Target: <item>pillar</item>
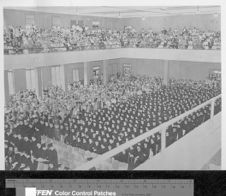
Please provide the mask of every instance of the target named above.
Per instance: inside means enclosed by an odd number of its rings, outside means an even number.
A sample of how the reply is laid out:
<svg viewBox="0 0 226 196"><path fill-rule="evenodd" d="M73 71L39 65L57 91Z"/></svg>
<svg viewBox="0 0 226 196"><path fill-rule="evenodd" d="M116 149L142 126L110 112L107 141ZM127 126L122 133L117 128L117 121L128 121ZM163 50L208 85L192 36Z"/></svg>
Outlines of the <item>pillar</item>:
<svg viewBox="0 0 226 196"><path fill-rule="evenodd" d="M43 93L42 90L43 92L43 80L42 76L43 78L42 74L41 67L37 67L36 70L37 68L37 75L38 89L38 93L39 97L42 97Z"/></svg>
<svg viewBox="0 0 226 196"><path fill-rule="evenodd" d="M44 82L44 77L43 70L44 72L43 67L41 67L40 72L41 88L41 96L43 96L43 90L45 89Z"/></svg>
<svg viewBox="0 0 226 196"><path fill-rule="evenodd" d="M26 69L26 74L25 72L26 76L26 89L30 89L28 90L32 89L31 78L31 74L30 69Z"/></svg>
<svg viewBox="0 0 226 196"><path fill-rule="evenodd" d="M39 92L38 79L38 70L36 69L26 69L26 89L33 90L34 90L37 96L39 96Z"/></svg>
<svg viewBox="0 0 226 196"><path fill-rule="evenodd" d="M32 71L31 69L31 77L32 89L34 89L36 93L36 94L39 98L39 92L38 77L38 70L37 69L33 69Z"/></svg>
<svg viewBox="0 0 226 196"><path fill-rule="evenodd" d="M52 71L53 73L52 68L54 67L48 66L45 66L41 67L40 73L41 77L40 75L42 89L44 89L51 85L53 85L52 81L53 81Z"/></svg>
<svg viewBox="0 0 226 196"><path fill-rule="evenodd" d="M77 82L79 81L79 71L76 67L76 69L73 69L73 83L74 81Z"/></svg>
<svg viewBox="0 0 226 196"><path fill-rule="evenodd" d="M64 65L60 65L59 69L60 81L60 85L63 90L65 90L65 74Z"/></svg>
<svg viewBox="0 0 226 196"><path fill-rule="evenodd" d="M9 70L8 73L8 81L9 91L9 95L11 95L15 94L15 85L14 81L15 83L14 76L14 72L11 70Z"/></svg>
<svg viewBox="0 0 226 196"><path fill-rule="evenodd" d="M13 71L14 75L14 79L15 91L16 93L20 91L26 90L26 69L16 69L14 70Z"/></svg>
<svg viewBox="0 0 226 196"><path fill-rule="evenodd" d="M107 82L107 62L105 59L103 62L103 84L106 84Z"/></svg>
<svg viewBox="0 0 226 196"><path fill-rule="evenodd" d="M62 87L63 86L62 83L61 78L62 80L61 75L61 66L57 66L56 69L56 78L57 86Z"/></svg>
<svg viewBox="0 0 226 196"><path fill-rule="evenodd" d="M168 60L164 60L164 73L163 80L163 84L166 85L168 84L168 80L169 70L169 61Z"/></svg>
<svg viewBox="0 0 226 196"><path fill-rule="evenodd" d="M56 74L56 67L51 67L51 73L52 85L56 85L57 84L56 81L57 81Z"/></svg>
<svg viewBox="0 0 226 196"><path fill-rule="evenodd" d="M84 86L87 86L88 84L88 66L87 62L84 62Z"/></svg>

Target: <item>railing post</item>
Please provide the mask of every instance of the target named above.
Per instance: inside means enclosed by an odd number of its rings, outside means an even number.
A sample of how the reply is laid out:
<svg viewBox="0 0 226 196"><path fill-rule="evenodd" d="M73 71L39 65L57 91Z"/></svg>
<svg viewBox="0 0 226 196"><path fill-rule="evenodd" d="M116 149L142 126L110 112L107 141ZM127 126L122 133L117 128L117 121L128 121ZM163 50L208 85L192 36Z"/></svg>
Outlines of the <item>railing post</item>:
<svg viewBox="0 0 226 196"><path fill-rule="evenodd" d="M163 151L166 147L166 126L163 126L161 132L161 151Z"/></svg>

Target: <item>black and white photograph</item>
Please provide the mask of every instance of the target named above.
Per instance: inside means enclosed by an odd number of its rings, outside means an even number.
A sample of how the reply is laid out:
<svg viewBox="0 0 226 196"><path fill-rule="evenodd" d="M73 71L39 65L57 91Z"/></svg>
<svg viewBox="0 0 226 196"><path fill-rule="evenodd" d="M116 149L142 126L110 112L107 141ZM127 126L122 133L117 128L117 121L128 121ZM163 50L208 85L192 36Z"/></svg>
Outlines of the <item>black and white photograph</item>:
<svg viewBox="0 0 226 196"><path fill-rule="evenodd" d="M4 130L5 170L29 170L33 171L58 170L84 170L88 171L107 170L221 170L222 166L221 161L221 112L222 108L221 85L221 5L165 6L128 6L63 6L3 7L4 111Z"/></svg>

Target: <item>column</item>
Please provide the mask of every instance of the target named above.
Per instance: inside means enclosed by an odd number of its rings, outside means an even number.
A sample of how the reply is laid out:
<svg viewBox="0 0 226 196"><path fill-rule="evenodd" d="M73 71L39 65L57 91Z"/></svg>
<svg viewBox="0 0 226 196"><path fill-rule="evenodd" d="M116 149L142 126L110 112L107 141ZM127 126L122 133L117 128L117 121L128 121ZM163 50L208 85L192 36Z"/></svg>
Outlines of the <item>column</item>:
<svg viewBox="0 0 226 196"><path fill-rule="evenodd" d="M105 59L103 62L103 83L106 84L107 82L107 62Z"/></svg>
<svg viewBox="0 0 226 196"><path fill-rule="evenodd" d="M78 69L73 69L73 81L78 82L79 80L79 73Z"/></svg>
<svg viewBox="0 0 226 196"><path fill-rule="evenodd" d="M52 81L52 85L56 85L56 67L51 67L51 75Z"/></svg>
<svg viewBox="0 0 226 196"><path fill-rule="evenodd" d="M60 87L61 87L61 81L60 70L60 66L56 66L55 68L56 76L56 85Z"/></svg>
<svg viewBox="0 0 226 196"><path fill-rule="evenodd" d="M30 89L28 90L32 89L31 76L31 74L30 69L26 69L26 74L25 72L26 76L26 89Z"/></svg>
<svg viewBox="0 0 226 196"><path fill-rule="evenodd" d="M52 68L54 67L48 66L45 66L41 67L40 73L40 76L42 91L48 87L52 85L53 85L53 72Z"/></svg>
<svg viewBox="0 0 226 196"><path fill-rule="evenodd" d="M65 89L65 74L64 65L60 65L59 69L60 79L61 86L64 91Z"/></svg>
<svg viewBox="0 0 226 196"><path fill-rule="evenodd" d="M88 66L87 62L84 62L84 86L87 86L88 84Z"/></svg>
<svg viewBox="0 0 226 196"><path fill-rule="evenodd" d="M38 73L37 69L27 69L26 72L26 89L33 90L34 90L37 96L39 96L39 92L38 79Z"/></svg>
<svg viewBox="0 0 226 196"><path fill-rule="evenodd" d="M31 77L32 89L34 89L37 96L39 97L39 92L38 77L38 70L36 69L32 69L31 72Z"/></svg>
<svg viewBox="0 0 226 196"><path fill-rule="evenodd" d="M163 84L166 85L168 84L168 78L169 72L168 74L169 70L169 61L168 60L164 60L164 73L163 80Z"/></svg>
<svg viewBox="0 0 226 196"><path fill-rule="evenodd" d="M43 92L45 88L44 83L44 79L43 70L44 72L43 67L41 67L40 72L41 88L41 96L43 96Z"/></svg>
<svg viewBox="0 0 226 196"><path fill-rule="evenodd" d="M15 94L15 89L14 76L14 72L11 70L9 70L8 73L8 77L9 91L9 95L11 95Z"/></svg>

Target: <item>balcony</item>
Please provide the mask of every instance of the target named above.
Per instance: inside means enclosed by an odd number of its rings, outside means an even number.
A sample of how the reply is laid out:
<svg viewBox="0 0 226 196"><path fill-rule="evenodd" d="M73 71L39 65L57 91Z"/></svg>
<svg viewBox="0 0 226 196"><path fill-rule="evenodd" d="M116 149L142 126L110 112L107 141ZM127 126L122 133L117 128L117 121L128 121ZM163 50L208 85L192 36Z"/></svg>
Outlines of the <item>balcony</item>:
<svg viewBox="0 0 226 196"><path fill-rule="evenodd" d="M47 66L60 65L74 63L85 62L100 61L119 58L125 58L148 59L159 59L163 60L184 61L198 62L219 63L221 62L221 50L190 50L168 49L163 49L141 48L119 48L117 49L91 50L81 51L60 52L46 53L31 54L11 55L4 55L4 60L5 70L14 69L22 69L27 67L31 68L43 66Z"/></svg>

